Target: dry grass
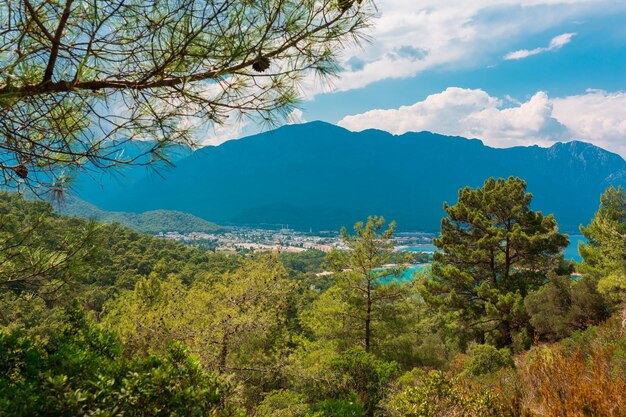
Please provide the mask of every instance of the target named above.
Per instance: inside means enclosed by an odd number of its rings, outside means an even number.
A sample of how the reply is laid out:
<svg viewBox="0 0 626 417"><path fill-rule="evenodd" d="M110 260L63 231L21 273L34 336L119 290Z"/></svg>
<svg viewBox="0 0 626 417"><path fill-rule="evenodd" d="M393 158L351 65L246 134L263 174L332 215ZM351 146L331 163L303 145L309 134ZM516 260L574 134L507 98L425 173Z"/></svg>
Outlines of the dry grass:
<svg viewBox="0 0 626 417"><path fill-rule="evenodd" d="M523 407L530 415L545 417L626 417L626 349L626 341L618 326L610 325L593 335L592 342L573 351L562 346L556 345L535 348L518 360L518 371L523 385Z"/></svg>

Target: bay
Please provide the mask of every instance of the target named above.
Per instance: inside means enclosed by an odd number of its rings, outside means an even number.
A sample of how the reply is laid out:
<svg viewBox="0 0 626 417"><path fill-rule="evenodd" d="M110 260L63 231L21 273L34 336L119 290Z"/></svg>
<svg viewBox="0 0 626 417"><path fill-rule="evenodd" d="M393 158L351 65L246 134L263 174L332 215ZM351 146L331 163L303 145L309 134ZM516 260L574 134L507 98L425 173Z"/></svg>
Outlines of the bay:
<svg viewBox="0 0 626 417"><path fill-rule="evenodd" d="M579 242L585 242L585 238L581 235L569 235L570 244L565 248L564 255L565 259L571 260L580 263L582 260L578 252L578 248ZM413 265L410 267L405 269L399 277L394 277L399 281L406 281L411 280L416 272L420 272L431 267L429 264L421 264L419 265ZM403 250L414 252L426 252L431 253L437 250L436 246L429 244L424 244L420 245L416 245L405 248Z"/></svg>
<svg viewBox="0 0 626 417"><path fill-rule="evenodd" d="M582 260L578 252L578 245L580 241L585 242L585 238L581 235L569 235L570 244L565 248L564 255L565 259L572 260L577 262L581 262ZM432 244L420 244L403 248L403 250L411 252L421 252L432 253L437 251L437 247Z"/></svg>

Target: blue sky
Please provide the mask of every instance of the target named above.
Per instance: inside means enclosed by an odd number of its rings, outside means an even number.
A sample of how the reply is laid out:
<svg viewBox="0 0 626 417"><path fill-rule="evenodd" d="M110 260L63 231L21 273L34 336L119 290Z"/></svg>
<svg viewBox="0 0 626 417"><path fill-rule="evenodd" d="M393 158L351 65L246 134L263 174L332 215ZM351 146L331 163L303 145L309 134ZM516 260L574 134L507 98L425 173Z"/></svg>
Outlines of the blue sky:
<svg viewBox="0 0 626 417"><path fill-rule="evenodd" d="M488 145L500 147L537 144L547 147L555 142L574 139L589 141L626 157L626 1L585 0L381 0L376 2L379 12L370 34L373 42L343 52L342 59L343 70L330 87L311 82L306 85L306 96L300 110L293 113L293 121L325 120L356 131L375 127L395 133L424 130L480 138ZM227 134L247 133L251 127Z"/></svg>

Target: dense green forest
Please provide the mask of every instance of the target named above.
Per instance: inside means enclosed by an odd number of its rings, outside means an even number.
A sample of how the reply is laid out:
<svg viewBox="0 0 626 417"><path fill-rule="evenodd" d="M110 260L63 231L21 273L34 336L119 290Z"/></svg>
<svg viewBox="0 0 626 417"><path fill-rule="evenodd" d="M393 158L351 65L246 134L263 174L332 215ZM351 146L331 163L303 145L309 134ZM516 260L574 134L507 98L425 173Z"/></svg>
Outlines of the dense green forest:
<svg viewBox="0 0 626 417"><path fill-rule="evenodd" d="M344 251L234 255L210 253L123 228L56 214L49 204L6 193L0 194L0 415L193 416L482 416L625 416L626 408L626 332L622 315L626 292L626 190L609 188L601 197L599 210L590 224L580 228L588 242L579 249L584 262L578 265L562 259L567 240L552 216L530 210L531 196L520 178L486 180L482 187L461 189L456 205L446 205L432 268L403 283L392 278L401 271L379 267L412 260L393 250L394 223L375 216L341 231ZM315 275L322 270L336 271L333 275Z"/></svg>

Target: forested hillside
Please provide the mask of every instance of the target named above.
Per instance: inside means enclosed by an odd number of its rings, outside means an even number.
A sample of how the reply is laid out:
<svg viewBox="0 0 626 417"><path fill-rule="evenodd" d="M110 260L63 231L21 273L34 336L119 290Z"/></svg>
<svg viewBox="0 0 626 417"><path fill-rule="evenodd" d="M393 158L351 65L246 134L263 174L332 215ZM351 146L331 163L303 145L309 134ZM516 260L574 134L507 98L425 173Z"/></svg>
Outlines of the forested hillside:
<svg viewBox="0 0 626 417"><path fill-rule="evenodd" d="M100 209L92 204L73 196L68 196L63 199L58 209L63 215L83 217L81 218L96 220L105 223L117 223L130 229L139 232L155 234L161 232L176 231L180 233L202 232L206 233L213 232L220 230L220 226L187 213L168 210L155 210L142 213L111 212Z"/></svg>
<svg viewBox="0 0 626 417"><path fill-rule="evenodd" d="M388 416L619 416L625 415L626 339L620 317L625 286L617 261L623 250L611 231L626 229L626 192L609 188L594 221L583 231L591 243L582 249L584 262L577 266L561 258L568 236L559 234L554 218L529 210L531 199L522 180L488 180L481 188L460 190L458 204L447 207L432 271L402 282L393 279L400 270L380 268L393 260L401 270L404 259L392 250L395 224L374 216L341 233L348 251L312 252L243 256L208 253L127 229L58 215L46 203L24 200L13 194L0 194L0 414L21 416L52 415L121 415ZM584 275L572 281L570 274L578 268ZM315 275L324 270L336 271L333 275Z"/></svg>

